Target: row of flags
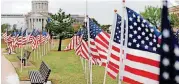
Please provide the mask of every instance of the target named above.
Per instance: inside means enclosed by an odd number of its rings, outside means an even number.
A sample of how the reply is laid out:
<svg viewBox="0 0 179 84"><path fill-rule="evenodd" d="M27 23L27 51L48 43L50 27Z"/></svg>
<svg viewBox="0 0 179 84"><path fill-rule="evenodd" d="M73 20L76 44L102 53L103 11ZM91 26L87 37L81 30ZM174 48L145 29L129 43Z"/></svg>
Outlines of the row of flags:
<svg viewBox="0 0 179 84"><path fill-rule="evenodd" d="M107 74L112 78L116 79L119 73L120 80L132 84L142 84L140 83L149 84L179 84L179 43L178 38L179 31L174 35L173 31L170 25L168 18L168 13L167 2L163 5L162 16L162 32L158 31L151 23L146 20L139 14L133 10L127 7L125 7L127 14L127 18L124 22L122 18L119 14L115 13L115 20L114 31L111 32L111 35L101 29L98 25L94 23L92 19L87 17L88 19L86 28L82 28L71 38L71 42L69 44L64 50L70 50L74 49L76 52L76 54L82 57L87 60L92 61L93 64L95 64L106 67ZM89 29L89 35L87 34Z"/></svg>
<svg viewBox="0 0 179 84"><path fill-rule="evenodd" d="M39 45L43 44L44 43L48 43L46 42L50 41L50 35L46 32L44 31L40 32L39 30L33 29L31 33L27 33L27 29L26 29L22 31L22 27L20 30L20 31L17 32L13 32L8 35L7 30L4 34L3 32L3 36L4 40L8 47L9 54L11 54L15 49L16 48L21 48L28 44L31 44L32 50L37 49Z"/></svg>

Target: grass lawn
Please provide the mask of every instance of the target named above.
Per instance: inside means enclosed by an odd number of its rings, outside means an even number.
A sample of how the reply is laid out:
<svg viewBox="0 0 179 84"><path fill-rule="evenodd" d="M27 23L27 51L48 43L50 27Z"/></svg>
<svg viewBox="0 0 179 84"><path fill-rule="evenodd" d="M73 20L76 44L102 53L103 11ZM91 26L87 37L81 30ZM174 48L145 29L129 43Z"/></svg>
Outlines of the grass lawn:
<svg viewBox="0 0 179 84"><path fill-rule="evenodd" d="M22 73L19 66L19 68L16 68L16 72L17 72L20 78L20 80L29 80L28 73L28 71L33 70L38 70L41 62L43 60L52 70L51 74L50 75L49 80L51 80L53 84L86 84L86 80L84 77L84 72L82 68L82 63L81 65L80 57L75 55L75 53L73 50L69 51L63 51L59 52L57 51L58 45L58 41L56 40L54 40L54 49L52 49L45 57L44 55L40 61L39 56L37 60L37 56L34 56L34 52L31 53L31 57L29 62L31 62L34 66L26 68L23 68L23 69ZM95 65L93 65L93 84L102 84L103 82L104 71L104 67L99 66ZM20 53L20 51L18 54L10 55L5 55L6 58L12 62L17 62L19 61L16 56L21 54ZM112 79L108 76L107 75L107 79L106 84L117 84L117 81ZM68 39L64 40L63 39L62 46L63 50L67 44L68 44L70 40ZM1 48L4 48L5 46L5 44L3 44L2 43Z"/></svg>

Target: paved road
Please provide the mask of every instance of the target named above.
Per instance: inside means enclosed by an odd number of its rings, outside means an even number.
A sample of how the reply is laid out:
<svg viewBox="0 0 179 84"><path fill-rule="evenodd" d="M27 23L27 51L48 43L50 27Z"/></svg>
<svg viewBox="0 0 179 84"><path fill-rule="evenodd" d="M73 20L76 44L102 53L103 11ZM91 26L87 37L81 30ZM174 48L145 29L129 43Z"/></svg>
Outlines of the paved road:
<svg viewBox="0 0 179 84"><path fill-rule="evenodd" d="M5 58L1 50L1 84L19 84L19 79L17 74L13 66L10 61ZM3 48L2 50L4 50Z"/></svg>

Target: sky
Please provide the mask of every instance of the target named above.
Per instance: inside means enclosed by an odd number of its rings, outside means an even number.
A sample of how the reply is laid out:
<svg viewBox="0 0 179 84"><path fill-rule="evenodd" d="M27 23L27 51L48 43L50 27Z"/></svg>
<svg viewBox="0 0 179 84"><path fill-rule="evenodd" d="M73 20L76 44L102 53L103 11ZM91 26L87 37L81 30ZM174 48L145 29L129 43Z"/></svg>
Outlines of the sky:
<svg viewBox="0 0 179 84"><path fill-rule="evenodd" d="M111 24L113 23L114 13L114 9L118 9L117 10L120 15L122 12L122 0L88 0L87 3L87 13L89 16L90 17L94 18L101 24ZM49 2L49 12L51 13L55 13L60 9L58 8L62 8L66 13L82 15L85 15L86 11L86 0L48 0ZM33 0L1 0L1 14L26 14L31 11L31 1ZM137 12L141 12L144 11L145 7L148 6L161 7L162 1L160 0L126 0L126 6L129 7ZM178 1L178 3L176 3L176 0L169 0L170 2L169 1L170 6L174 6L178 4L179 2L179 0Z"/></svg>

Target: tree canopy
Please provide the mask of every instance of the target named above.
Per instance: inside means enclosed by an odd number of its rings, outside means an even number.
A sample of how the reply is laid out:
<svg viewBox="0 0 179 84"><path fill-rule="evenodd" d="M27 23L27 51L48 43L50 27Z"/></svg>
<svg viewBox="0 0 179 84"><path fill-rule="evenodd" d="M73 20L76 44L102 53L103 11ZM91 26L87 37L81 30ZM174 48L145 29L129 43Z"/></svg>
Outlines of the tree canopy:
<svg viewBox="0 0 179 84"><path fill-rule="evenodd" d="M13 24L12 29L13 27L12 31L14 32L17 32L18 31L17 28L17 24Z"/></svg>
<svg viewBox="0 0 179 84"><path fill-rule="evenodd" d="M2 24L1 27L1 33L4 33L6 30L7 29L11 28L10 27L10 25L8 24Z"/></svg>
<svg viewBox="0 0 179 84"><path fill-rule="evenodd" d="M70 14L66 14L62 9L59 9L59 11L57 13L53 14L50 15L51 20L49 21L48 22L46 26L46 28L52 35L52 33L58 36L60 40L59 41L59 46L58 51L61 51L61 40L66 37L73 36L74 32L73 27L72 29L72 24L74 21L74 19L72 19Z"/></svg>
<svg viewBox="0 0 179 84"><path fill-rule="evenodd" d="M162 12L161 8L157 7L147 6L146 8L145 6L145 11L140 13L144 18L154 25L159 28L161 25L161 10ZM170 22L172 26L173 27L177 27L179 24L179 16L178 18L176 14L171 14L169 15L170 19Z"/></svg>
<svg viewBox="0 0 179 84"><path fill-rule="evenodd" d="M106 25L101 25L101 28L105 31L109 33L109 27L112 25L108 24Z"/></svg>
<svg viewBox="0 0 179 84"><path fill-rule="evenodd" d="M145 6L145 11L140 13L144 18L154 25L158 27L159 27L159 26L161 23L161 8L149 6L147 6L146 8Z"/></svg>
<svg viewBox="0 0 179 84"><path fill-rule="evenodd" d="M104 31L109 32L109 27L112 25L108 24L102 24L104 25L99 24L97 20L94 18L92 18L93 22L103 29Z"/></svg>

